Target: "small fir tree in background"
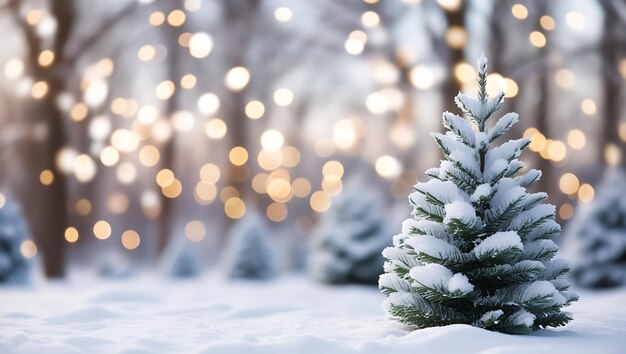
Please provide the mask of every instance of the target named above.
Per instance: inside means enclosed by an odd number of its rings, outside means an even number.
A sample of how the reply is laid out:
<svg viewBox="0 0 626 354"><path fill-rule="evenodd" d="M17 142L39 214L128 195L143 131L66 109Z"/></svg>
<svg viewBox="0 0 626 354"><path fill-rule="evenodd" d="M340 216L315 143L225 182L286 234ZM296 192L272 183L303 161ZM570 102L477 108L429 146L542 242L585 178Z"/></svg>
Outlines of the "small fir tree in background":
<svg viewBox="0 0 626 354"><path fill-rule="evenodd" d="M573 265L573 277L576 283L584 287L603 288L620 286L626 284L626 171L622 168L616 167L608 172L593 203L579 207L575 218L567 231L567 241L563 248L567 254L571 254L576 261Z"/></svg>
<svg viewBox="0 0 626 354"><path fill-rule="evenodd" d="M260 215L254 209L247 212L243 218L237 221L230 231L228 237L228 245L226 251L226 274L229 278L234 279L267 280L277 276L279 268L277 255L269 237L269 233Z"/></svg>
<svg viewBox="0 0 626 354"><path fill-rule="evenodd" d="M551 239L560 233L560 226L555 222L555 206L543 203L547 193L527 193L526 188L541 177L540 171L533 169L522 174L518 173L523 166L518 157L531 141L525 138L498 144L497 140L518 121L516 113L506 113L488 129L487 122L501 106L504 93L488 98L486 92L487 60L483 55L478 62L478 100L459 93L455 101L468 120L448 112L443 113L443 124L449 131L445 134L432 134L444 157L439 167L426 171L430 181L414 185L416 191L409 196L414 216L403 223L402 233L393 238L394 246L385 249L385 273L380 277L379 286L387 298L385 308L392 317L400 322L420 328L453 324L467 324L504 333L526 333L540 328L563 326L573 318L561 309L577 299L577 295L568 290L570 283L567 278L570 269L565 261L553 258L559 249Z"/></svg>
<svg viewBox="0 0 626 354"><path fill-rule="evenodd" d="M203 269L202 263L201 261L192 248L189 241L183 237L178 237L171 241L164 251L161 261L161 268L163 273L169 277L174 278L186 278L195 277L201 274Z"/></svg>
<svg viewBox="0 0 626 354"><path fill-rule="evenodd" d="M29 232L28 227L18 204L7 199L0 208L0 284L4 283L19 284L27 283L31 281L31 261L24 257L21 251L22 243L28 238Z"/></svg>
<svg viewBox="0 0 626 354"><path fill-rule="evenodd" d="M324 214L318 227L312 235L312 253L309 260L309 268L313 277L322 282L335 284L344 283L359 283L376 284L379 276L383 270L384 259L381 254L382 250L390 244L384 217L384 213L380 206L382 198L376 191L357 180L352 180L346 184L346 188L337 199L329 211Z"/></svg>

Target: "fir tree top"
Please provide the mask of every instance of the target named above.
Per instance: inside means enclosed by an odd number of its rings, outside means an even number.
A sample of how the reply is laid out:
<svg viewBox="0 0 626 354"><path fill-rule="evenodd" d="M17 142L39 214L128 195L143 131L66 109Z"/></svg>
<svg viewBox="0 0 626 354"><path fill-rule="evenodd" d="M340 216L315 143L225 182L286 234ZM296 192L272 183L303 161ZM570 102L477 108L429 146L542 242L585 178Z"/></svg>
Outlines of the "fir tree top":
<svg viewBox="0 0 626 354"><path fill-rule="evenodd" d="M419 328L461 323L507 333L526 333L540 328L562 326L572 319L569 313L561 311L561 307L577 299L577 295L569 291L569 267L565 261L553 259L559 248L550 239L560 234L560 226L555 222L555 207L544 203L547 193L528 193L525 188L541 177L540 171L533 169L518 175L524 164L517 159L531 141L523 137L497 145L496 141L518 121L517 113L506 113L487 129L490 119L502 105L504 92L489 98L486 91L487 61L483 54L478 61L478 99L459 93L454 100L468 120L449 112L443 113L443 124L449 130L444 134L432 134L444 157L439 167L426 170L429 181L416 184L414 193L409 196L414 216L403 223L401 233L393 238L394 245L382 253L386 257L385 272L378 281L381 289L388 297L384 305L393 319Z"/></svg>

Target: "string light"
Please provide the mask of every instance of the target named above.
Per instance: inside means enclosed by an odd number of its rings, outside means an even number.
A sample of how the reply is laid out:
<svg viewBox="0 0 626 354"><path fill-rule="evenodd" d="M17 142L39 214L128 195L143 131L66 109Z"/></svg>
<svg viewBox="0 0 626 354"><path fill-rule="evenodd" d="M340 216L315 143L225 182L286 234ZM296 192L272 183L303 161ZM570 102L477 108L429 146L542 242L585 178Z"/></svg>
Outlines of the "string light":
<svg viewBox="0 0 626 354"><path fill-rule="evenodd" d="M288 22L292 19L293 15L293 11L290 9L286 7L279 7L274 11L274 15L277 21L282 22Z"/></svg>
<svg viewBox="0 0 626 354"><path fill-rule="evenodd" d="M185 226L184 232L187 239L194 242L198 242L204 239L206 235L206 230L204 225L201 221L195 220L190 220Z"/></svg>
<svg viewBox="0 0 626 354"><path fill-rule="evenodd" d="M140 237L139 235L136 231L132 230L127 230L122 233L121 240L123 247L127 249L128 250L133 250L137 248L140 244Z"/></svg>
<svg viewBox="0 0 626 354"><path fill-rule="evenodd" d="M528 9L523 5L518 3L513 5L511 11L513 16L518 19L522 20L527 18L528 16Z"/></svg>
<svg viewBox="0 0 626 354"><path fill-rule="evenodd" d="M78 230L74 227L67 227L64 233L65 240L69 243L73 243L77 242L79 238L79 234Z"/></svg>

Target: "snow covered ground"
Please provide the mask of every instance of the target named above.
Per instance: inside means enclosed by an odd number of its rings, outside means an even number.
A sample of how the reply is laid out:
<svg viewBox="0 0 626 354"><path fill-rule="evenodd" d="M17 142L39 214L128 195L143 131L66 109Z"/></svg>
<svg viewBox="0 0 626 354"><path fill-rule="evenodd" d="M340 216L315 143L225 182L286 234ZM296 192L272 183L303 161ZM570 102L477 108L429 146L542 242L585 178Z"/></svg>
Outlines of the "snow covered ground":
<svg viewBox="0 0 626 354"><path fill-rule="evenodd" d="M305 279L289 277L266 283L242 282L230 283L213 276L192 280L171 281L145 276L137 278L46 283L28 288L0 288L0 353L54 353L97 352L146 353L157 352L180 353L314 353L482 353L486 354L511 353L626 353L626 289L603 292L579 292L582 299L571 307L575 320L564 329L539 331L531 335L517 336L494 333L464 325L410 331L386 318L381 305L384 297L374 288L361 286L332 287L315 284Z"/></svg>

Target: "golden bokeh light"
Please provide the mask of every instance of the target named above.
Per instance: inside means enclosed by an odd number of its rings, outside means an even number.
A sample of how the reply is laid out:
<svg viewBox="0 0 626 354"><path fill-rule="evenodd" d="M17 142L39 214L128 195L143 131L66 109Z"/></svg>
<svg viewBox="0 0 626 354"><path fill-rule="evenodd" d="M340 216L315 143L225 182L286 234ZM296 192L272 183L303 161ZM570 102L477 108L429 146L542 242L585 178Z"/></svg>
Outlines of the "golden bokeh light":
<svg viewBox="0 0 626 354"><path fill-rule="evenodd" d="M143 45L138 51L137 57L138 55L139 60L146 62L151 60L154 59L154 58L156 54L156 50L154 46L150 45Z"/></svg>
<svg viewBox="0 0 626 354"><path fill-rule="evenodd" d="M133 250L137 248L140 244L141 240L139 235L136 231L132 230L127 230L122 233L121 237L121 241L124 248L128 250Z"/></svg>
<svg viewBox="0 0 626 354"><path fill-rule="evenodd" d="M267 193L266 188L267 181L268 177L268 174L264 173L259 173L253 177L251 184L253 189L256 193L263 194Z"/></svg>
<svg viewBox="0 0 626 354"><path fill-rule="evenodd" d="M591 202L594 198L595 192L593 187L589 184L582 184L579 189L578 192L578 198L581 202L586 203L587 203Z"/></svg>
<svg viewBox="0 0 626 354"><path fill-rule="evenodd" d="M50 66L53 62L55 58L54 52L50 50L45 50L41 52L40 53L38 57L38 64L43 67L46 67Z"/></svg>
<svg viewBox="0 0 626 354"><path fill-rule="evenodd" d="M311 184L309 180L305 178L301 177L295 179L292 184L293 195L299 198L304 198L308 196L311 192Z"/></svg>
<svg viewBox="0 0 626 354"><path fill-rule="evenodd" d="M139 154L139 160L141 164L148 167L156 165L160 159L160 154L159 150L156 146L152 145L146 145L140 149Z"/></svg>
<svg viewBox="0 0 626 354"><path fill-rule="evenodd" d="M186 74L181 78L180 83L181 87L185 89L191 89L195 87L197 83L197 79L195 75L191 74Z"/></svg>
<svg viewBox="0 0 626 354"><path fill-rule="evenodd" d="M320 157L325 158L332 156L335 152L335 145L331 139L323 138L318 140L317 140L314 145L314 150L316 154Z"/></svg>
<svg viewBox="0 0 626 354"><path fill-rule="evenodd" d="M92 209L92 207L91 203L88 199L84 198L81 198L76 202L75 207L76 213L81 216L86 216L90 214Z"/></svg>
<svg viewBox="0 0 626 354"><path fill-rule="evenodd" d="M40 172L39 179L41 184L46 186L52 184L54 181L54 174L51 170L47 169L44 170Z"/></svg>
<svg viewBox="0 0 626 354"><path fill-rule="evenodd" d="M106 146L100 153L100 160L104 166L114 166L119 161L120 155L118 151L118 150L111 146Z"/></svg>
<svg viewBox="0 0 626 354"><path fill-rule="evenodd" d="M253 101L248 102L245 107L245 113L248 118L253 119L258 119L260 118L264 115L265 111L265 107L263 103L257 100L253 100Z"/></svg>
<svg viewBox="0 0 626 354"><path fill-rule="evenodd" d="M580 150L584 148L586 144L586 137L584 133L580 130L578 129L574 129L569 132L567 137L567 141L571 148L576 150Z"/></svg>
<svg viewBox="0 0 626 354"><path fill-rule="evenodd" d="M108 197L106 202L107 208L112 214L119 215L125 213L128 209L130 205L130 201L128 197L124 194L119 192L113 194Z"/></svg>
<svg viewBox="0 0 626 354"><path fill-rule="evenodd" d="M116 173L116 177L119 182L126 185L130 184L134 182L137 176L137 170L135 166L130 162L124 162L117 167Z"/></svg>
<svg viewBox="0 0 626 354"><path fill-rule="evenodd" d="M268 219L274 222L281 222L285 220L288 214L288 209L286 205L282 203L277 202L273 202L267 207L267 211L266 211Z"/></svg>
<svg viewBox="0 0 626 354"><path fill-rule="evenodd" d="M194 195L196 202L202 205L207 205L213 202L217 196L217 190L216 186L212 183L202 180L196 184L194 191Z"/></svg>
<svg viewBox="0 0 626 354"><path fill-rule="evenodd" d="M216 164L208 163L203 165L200 169L199 174L200 179L211 184L214 184L218 182L220 178L221 173L219 168Z"/></svg>
<svg viewBox="0 0 626 354"><path fill-rule="evenodd" d="M228 129L226 124L222 119L215 118L208 121L205 126L205 132L208 137L212 139L218 140L222 138L226 135Z"/></svg>
<svg viewBox="0 0 626 354"><path fill-rule="evenodd" d="M269 129L262 133L260 140L262 148L270 152L277 152L283 147L284 143L284 137L282 133L277 130L273 129Z"/></svg>
<svg viewBox="0 0 626 354"><path fill-rule="evenodd" d="M514 17L521 20L526 19L528 16L528 9L524 5L517 3L512 6L511 12Z"/></svg>
<svg viewBox="0 0 626 354"><path fill-rule="evenodd" d="M168 198L172 199L177 197L181 194L182 190L182 185L180 181L178 179L174 178L172 182L168 185L164 187L162 187L162 194Z"/></svg>
<svg viewBox="0 0 626 354"><path fill-rule="evenodd" d="M247 162L248 158L248 154L247 150L243 147L239 146L232 148L229 153L229 159L232 164L237 166L241 166L245 164Z"/></svg>
<svg viewBox="0 0 626 354"><path fill-rule="evenodd" d="M70 118L75 121L78 122L83 120L87 117L88 111L88 110L87 106L83 103L79 102L80 103L77 103L71 108L70 113Z"/></svg>
<svg viewBox="0 0 626 354"><path fill-rule="evenodd" d="M213 40L211 36L207 33L203 32L197 32L190 36L188 45L190 54L195 58L201 59L207 57L211 52L213 48Z"/></svg>
<svg viewBox="0 0 626 354"><path fill-rule="evenodd" d="M109 223L103 220L99 220L94 224L93 229L93 233L96 238L103 240L108 239L111 235L112 231L111 227Z"/></svg>
<svg viewBox="0 0 626 354"><path fill-rule="evenodd" d="M274 16L277 21L282 22L288 22L292 19L293 15L293 11L290 8L286 7L278 7L274 12Z"/></svg>
<svg viewBox="0 0 626 354"><path fill-rule="evenodd" d="M342 192L343 187L343 184L341 180L329 179L324 179L322 182L322 190L326 193L331 196L335 196Z"/></svg>
<svg viewBox="0 0 626 354"><path fill-rule="evenodd" d="M417 65L410 70L409 75L409 79L412 85L418 89L425 90L430 89L434 85L435 81L435 77L432 70L428 67L424 65Z"/></svg>
<svg viewBox="0 0 626 354"><path fill-rule="evenodd" d="M467 42L467 34L464 28L457 26L453 26L447 29L445 40L447 44L450 48L457 49L463 48Z"/></svg>
<svg viewBox="0 0 626 354"><path fill-rule="evenodd" d="M242 91L248 84L250 80L250 73L248 69L241 66L230 68L224 79L224 84L226 88L234 92Z"/></svg>
<svg viewBox="0 0 626 354"><path fill-rule="evenodd" d="M466 84L471 84L475 80L476 74L473 66L465 62L462 62L455 64L454 69L455 76L461 83Z"/></svg>
<svg viewBox="0 0 626 354"><path fill-rule="evenodd" d="M156 177L156 181L158 185L162 188L166 187L170 185L174 182L175 176L172 170L168 169L162 169L157 173Z"/></svg>
<svg viewBox="0 0 626 354"><path fill-rule="evenodd" d="M596 113L597 109L596 105L594 101L590 99L584 99L581 103L581 109L584 113L588 115L592 115Z"/></svg>
<svg viewBox="0 0 626 354"><path fill-rule="evenodd" d="M185 21L186 20L186 16L184 12L183 11L179 9L175 9L169 13L167 17L167 21L170 25L174 27L178 27L182 25Z"/></svg>
<svg viewBox="0 0 626 354"><path fill-rule="evenodd" d="M542 28L549 31L554 29L555 27L555 23L554 19L551 16L545 15L540 17L540 24Z"/></svg>
<svg viewBox="0 0 626 354"><path fill-rule="evenodd" d="M17 58L12 58L7 61L4 66L4 74L6 78L11 79L16 79L23 75L24 69L24 65L23 61Z"/></svg>
<svg viewBox="0 0 626 354"><path fill-rule="evenodd" d="M317 212L322 212L326 211L330 208L331 204L331 199L329 195L323 191L316 191L311 195L310 200L310 205L313 210Z"/></svg>
<svg viewBox="0 0 626 354"><path fill-rule="evenodd" d="M298 149L292 146L286 146L281 150L282 160L281 165L288 168L293 168L299 164L301 159L301 155Z"/></svg>
<svg viewBox="0 0 626 354"><path fill-rule="evenodd" d="M235 187L229 186L225 186L220 192L220 200L222 200L222 202L226 202L229 198L234 197L239 197L239 192Z"/></svg>
<svg viewBox="0 0 626 354"><path fill-rule="evenodd" d="M165 16L163 12L157 11L151 13L149 17L149 21L150 25L154 26L158 26L162 25L165 21Z"/></svg>
<svg viewBox="0 0 626 354"><path fill-rule="evenodd" d="M224 210L227 216L232 219L239 219L244 215L246 210L246 206L244 202L238 197L229 197L224 203Z"/></svg>
<svg viewBox="0 0 626 354"><path fill-rule="evenodd" d="M48 92L49 88L47 83L44 81L38 81L33 84L31 88L31 96L35 99L40 99L44 97Z"/></svg>
<svg viewBox="0 0 626 354"><path fill-rule="evenodd" d="M567 25L572 29L575 31L580 31L584 29L585 25L585 19L583 15L579 12L575 11L570 11L565 15Z"/></svg>
<svg viewBox="0 0 626 354"><path fill-rule="evenodd" d="M539 31L532 31L529 36L529 40L531 44L532 45L539 48L546 46L547 40L544 34Z"/></svg>
<svg viewBox="0 0 626 354"><path fill-rule="evenodd" d="M564 203L559 209L559 216L564 220L568 220L572 218L574 214L574 209L571 204L567 203Z"/></svg>
<svg viewBox="0 0 626 354"><path fill-rule="evenodd" d="M216 113L220 107L220 101L217 95L209 92L204 94L200 96L197 103L197 107L200 112L207 115L211 115Z"/></svg>
<svg viewBox="0 0 626 354"><path fill-rule="evenodd" d="M125 129L116 129L112 134L110 140L112 146L119 151L122 152L128 153L136 150L140 142L138 136L133 132L129 130Z"/></svg>
<svg viewBox="0 0 626 354"><path fill-rule="evenodd" d="M170 98L173 94L176 88L175 89L175 84L170 80L166 80L161 82L156 86L155 92L156 96L156 97L162 100L165 100Z"/></svg>
<svg viewBox="0 0 626 354"><path fill-rule="evenodd" d="M67 227L64 233L65 240L69 243L73 243L77 242L79 238L79 234L78 230L74 227Z"/></svg>
<svg viewBox="0 0 626 354"><path fill-rule="evenodd" d="M622 152L619 146L613 143L608 143L604 148L604 156L606 163L610 166L616 166L620 164L622 160Z"/></svg>
<svg viewBox="0 0 626 354"><path fill-rule="evenodd" d="M281 178L273 178L269 177L266 187L266 191L270 198L278 202L286 202L291 199L292 193L291 185L288 179Z"/></svg>
<svg viewBox="0 0 626 354"><path fill-rule="evenodd" d="M556 72L555 77L556 82L558 86L564 89L569 89L573 87L575 83L575 77L573 73L569 70L567 69L561 69Z"/></svg>
<svg viewBox="0 0 626 354"><path fill-rule="evenodd" d="M293 102L294 96L292 91L286 88L280 88L275 91L273 95L273 99L275 103L279 106L284 106L282 107L288 106Z"/></svg>
<svg viewBox="0 0 626 354"><path fill-rule="evenodd" d="M322 170L322 174L325 179L332 181L338 181L343 177L344 173L344 167L340 162L335 160L331 160L326 162L323 166Z"/></svg>
<svg viewBox="0 0 626 354"><path fill-rule="evenodd" d="M570 173L565 173L560 177L559 182L559 187L562 192L569 195L575 194L578 190L580 186L579 180L574 174Z"/></svg>
<svg viewBox="0 0 626 354"><path fill-rule="evenodd" d="M554 140L548 142L546 149L546 154L548 158L556 162L560 162L560 161L564 160L567 155L567 149L565 144L562 141Z"/></svg>
<svg viewBox="0 0 626 354"><path fill-rule="evenodd" d="M455 12L457 11L461 8L462 2L464 0L437 0L437 2L441 7L447 11L451 12Z"/></svg>
<svg viewBox="0 0 626 354"><path fill-rule="evenodd" d="M387 155L383 155L376 160L375 165L376 172L381 176L385 178L392 179L397 178L402 172L402 166L399 160L394 157Z"/></svg>
<svg viewBox="0 0 626 354"><path fill-rule="evenodd" d="M89 155L85 154L79 154L74 160L73 166L74 174L76 178L79 182L84 183L91 181L95 177L97 170L96 165L94 161Z"/></svg>
<svg viewBox="0 0 626 354"><path fill-rule="evenodd" d="M206 229L204 225L201 221L197 220L191 220L185 225L184 232L187 239L194 242L198 242L204 239L206 235Z"/></svg>
<svg viewBox="0 0 626 354"><path fill-rule="evenodd" d="M36 244L31 240L25 240L21 242L20 247L20 252L22 256L28 259L30 259L36 256L38 251Z"/></svg>
<svg viewBox="0 0 626 354"><path fill-rule="evenodd" d="M364 27L368 28L372 28L378 26L380 23L380 17L376 12L372 11L367 11L362 14L361 18L361 22Z"/></svg>

